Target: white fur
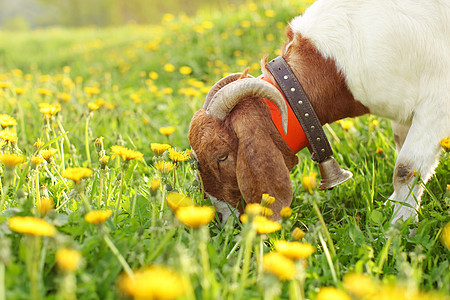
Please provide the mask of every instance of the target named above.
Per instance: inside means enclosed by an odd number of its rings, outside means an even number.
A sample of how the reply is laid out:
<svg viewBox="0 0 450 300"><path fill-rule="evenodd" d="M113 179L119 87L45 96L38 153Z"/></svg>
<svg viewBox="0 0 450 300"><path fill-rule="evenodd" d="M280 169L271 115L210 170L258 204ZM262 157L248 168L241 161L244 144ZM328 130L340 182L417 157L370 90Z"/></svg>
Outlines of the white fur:
<svg viewBox="0 0 450 300"><path fill-rule="evenodd" d="M440 151L439 141L450 135L450 1L446 0L318 0L300 16L294 18L290 25L294 32L300 33L305 37L310 39L324 57L333 59L344 76L348 86L354 97L368 108L371 113L393 120L393 132L402 140L403 146L398 147L396 166L406 166L412 170L420 172L422 180L426 182L431 176L438 163ZM413 209L396 203L394 221L400 218L405 219L414 215L419 206L422 187L417 186L412 189L413 197L410 192L411 180L394 184L395 191L390 200L412 204Z"/></svg>
<svg viewBox="0 0 450 300"><path fill-rule="evenodd" d="M240 214L239 211L235 208L230 206L227 202L219 200L211 195L207 193L206 193L210 199L216 210L216 211L222 215L221 222L223 227L224 226L228 218L234 214L238 218Z"/></svg>

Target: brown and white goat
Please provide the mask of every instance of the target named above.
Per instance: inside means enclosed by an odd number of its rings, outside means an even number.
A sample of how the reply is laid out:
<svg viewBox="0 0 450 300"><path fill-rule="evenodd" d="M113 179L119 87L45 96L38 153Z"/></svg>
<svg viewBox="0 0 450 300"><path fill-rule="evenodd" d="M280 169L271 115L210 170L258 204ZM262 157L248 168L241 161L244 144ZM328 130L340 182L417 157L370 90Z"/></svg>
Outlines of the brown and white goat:
<svg viewBox="0 0 450 300"><path fill-rule="evenodd" d="M413 185L415 172L420 172L422 181L427 182L438 163L440 150L439 141L450 134L450 2L442 0L417 1L407 0L318 0L300 16L296 17L287 28L288 40L283 47L282 54L306 92L322 125L347 117L354 117L369 113L391 119L397 150L397 157L394 173L394 192L390 198L394 204L394 214L391 221L416 217L423 188L419 185ZM280 208L290 205L292 198L292 189L289 172L297 162L297 157L284 140L283 130L278 131L273 122L267 105L263 98L269 99L277 104L284 119L286 114L284 100L273 86L259 79L251 78L239 79L239 75L233 75L218 82L208 94L204 107L195 114L190 125L189 140L199 164L199 170L204 187L226 218L230 213L226 211L227 206L241 210L241 194L246 203L260 202L262 193L268 193L277 199L272 206L275 219L279 218ZM276 85L263 60L262 73Z"/></svg>

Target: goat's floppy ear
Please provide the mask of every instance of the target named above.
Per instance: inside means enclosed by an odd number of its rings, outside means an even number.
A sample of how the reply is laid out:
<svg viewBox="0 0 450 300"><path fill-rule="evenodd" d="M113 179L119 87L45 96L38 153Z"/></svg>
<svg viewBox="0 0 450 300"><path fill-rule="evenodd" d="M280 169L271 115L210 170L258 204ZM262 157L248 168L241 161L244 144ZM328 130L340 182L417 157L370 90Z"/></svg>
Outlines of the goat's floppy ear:
<svg viewBox="0 0 450 300"><path fill-rule="evenodd" d="M252 107L247 107L233 114L231 119L232 127L238 139L238 143L236 169L236 175L240 191L246 203L260 203L262 195L265 193L276 198L275 202L269 207L274 211L273 219L279 219L281 207L290 206L293 194L289 172L298 161L296 156L283 140L272 121L265 103L261 100L251 99L254 101L245 101Z"/></svg>

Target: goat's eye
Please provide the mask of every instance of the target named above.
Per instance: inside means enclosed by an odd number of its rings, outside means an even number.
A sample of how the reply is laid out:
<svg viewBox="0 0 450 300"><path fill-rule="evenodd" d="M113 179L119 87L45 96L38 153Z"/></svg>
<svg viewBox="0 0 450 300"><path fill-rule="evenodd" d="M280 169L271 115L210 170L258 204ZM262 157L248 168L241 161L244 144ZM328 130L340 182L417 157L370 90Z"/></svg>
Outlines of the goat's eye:
<svg viewBox="0 0 450 300"><path fill-rule="evenodd" d="M228 158L228 154L223 154L219 155L217 159L219 160L217 161L224 161Z"/></svg>

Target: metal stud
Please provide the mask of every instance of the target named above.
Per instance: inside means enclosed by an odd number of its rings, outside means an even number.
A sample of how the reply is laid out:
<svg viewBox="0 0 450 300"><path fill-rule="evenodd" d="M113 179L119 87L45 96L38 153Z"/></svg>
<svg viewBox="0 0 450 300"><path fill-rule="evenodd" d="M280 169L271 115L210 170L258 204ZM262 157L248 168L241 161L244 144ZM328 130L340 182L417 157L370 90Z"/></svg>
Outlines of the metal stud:
<svg viewBox="0 0 450 300"><path fill-rule="evenodd" d="M321 149L321 152L325 152L325 149Z"/></svg>
<svg viewBox="0 0 450 300"><path fill-rule="evenodd" d="M283 77L286 81L288 78L288 76L286 75Z"/></svg>
<svg viewBox="0 0 450 300"><path fill-rule="evenodd" d="M303 104L303 102L304 101L300 100L299 99L298 104Z"/></svg>
<svg viewBox="0 0 450 300"><path fill-rule="evenodd" d="M316 140L319 141L321 140L320 137L317 137Z"/></svg>
<svg viewBox="0 0 450 300"><path fill-rule="evenodd" d="M312 124L311 129L315 129L315 126L313 125Z"/></svg>
<svg viewBox="0 0 450 300"><path fill-rule="evenodd" d="M309 113L305 113L305 117L309 117Z"/></svg>
<svg viewBox="0 0 450 300"><path fill-rule="evenodd" d="M291 91L294 92L295 92L295 88L291 88Z"/></svg>

